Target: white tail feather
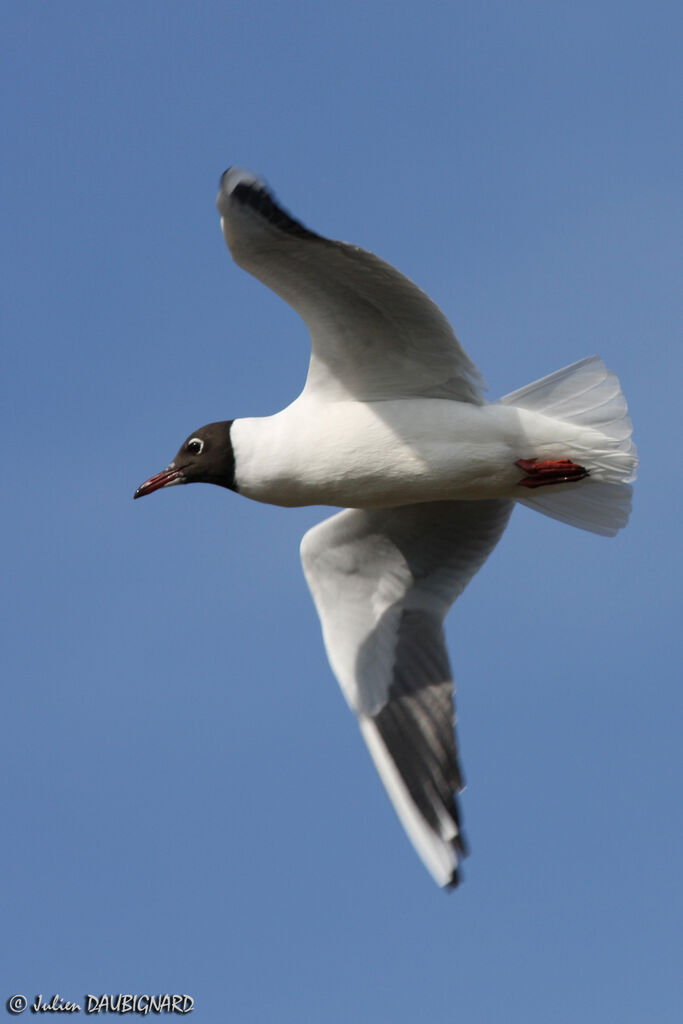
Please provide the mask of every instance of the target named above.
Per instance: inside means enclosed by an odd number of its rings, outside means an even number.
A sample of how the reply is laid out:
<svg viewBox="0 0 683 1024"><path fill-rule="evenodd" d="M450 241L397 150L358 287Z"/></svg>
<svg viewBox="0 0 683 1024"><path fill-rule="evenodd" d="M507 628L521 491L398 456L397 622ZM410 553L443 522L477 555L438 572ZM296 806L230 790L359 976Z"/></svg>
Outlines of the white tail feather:
<svg viewBox="0 0 683 1024"><path fill-rule="evenodd" d="M540 489L520 502L546 515L577 527L610 537L625 526L629 518L632 490L629 483L635 479L638 462L636 449L631 439L631 424L626 403L617 376L607 369L599 357L592 356L575 363L500 399L502 403L540 413L551 418L585 427L602 435L605 443L592 453L591 468L597 471L601 479L587 478L576 483L555 485Z"/></svg>

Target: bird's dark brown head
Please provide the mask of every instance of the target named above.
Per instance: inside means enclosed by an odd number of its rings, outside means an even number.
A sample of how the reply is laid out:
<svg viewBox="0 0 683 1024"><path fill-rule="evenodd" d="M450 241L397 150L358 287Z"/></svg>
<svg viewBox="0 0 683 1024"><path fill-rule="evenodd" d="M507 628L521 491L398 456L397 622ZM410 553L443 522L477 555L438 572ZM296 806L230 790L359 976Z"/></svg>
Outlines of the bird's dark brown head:
<svg viewBox="0 0 683 1024"><path fill-rule="evenodd" d="M205 482L212 483L235 490L235 463L231 435L232 420L207 424L189 436L167 468L143 483L135 492L134 498L139 498L159 489L177 484L195 482Z"/></svg>

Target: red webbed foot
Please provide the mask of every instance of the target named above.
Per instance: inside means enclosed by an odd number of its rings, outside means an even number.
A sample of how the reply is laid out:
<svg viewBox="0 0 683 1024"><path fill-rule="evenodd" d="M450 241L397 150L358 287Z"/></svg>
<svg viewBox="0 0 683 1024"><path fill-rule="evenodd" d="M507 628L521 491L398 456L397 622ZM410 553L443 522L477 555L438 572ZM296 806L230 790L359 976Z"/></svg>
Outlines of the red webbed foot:
<svg viewBox="0 0 683 1024"><path fill-rule="evenodd" d="M554 484L578 481L587 477L590 473L587 469L567 459L553 460L538 460L533 459L516 459L516 465L528 475L520 481L520 485L531 488Z"/></svg>

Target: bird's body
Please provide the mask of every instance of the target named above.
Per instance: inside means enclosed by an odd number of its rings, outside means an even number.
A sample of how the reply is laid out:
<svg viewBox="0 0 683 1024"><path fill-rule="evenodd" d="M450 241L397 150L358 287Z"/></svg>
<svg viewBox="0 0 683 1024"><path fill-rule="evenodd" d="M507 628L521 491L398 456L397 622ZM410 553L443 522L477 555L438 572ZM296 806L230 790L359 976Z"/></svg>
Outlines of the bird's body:
<svg viewBox="0 0 683 1024"><path fill-rule="evenodd" d="M328 657L395 808L418 853L439 885L456 886L459 862L465 851L456 797L463 785L453 727L453 683L441 625L450 607L499 541L516 501L563 521L610 537L627 523L637 460L626 404L617 379L596 356L585 359L489 404L483 399L479 372L459 344L445 316L420 289L391 266L360 248L320 237L287 215L256 176L234 167L223 176L218 201L224 237L236 262L270 287L301 314L311 333L312 354L302 395L276 415L211 423L189 436L168 468L140 486L136 498L176 483L213 482L255 500L281 506L330 505L345 509L309 530L300 545L304 572L319 613Z"/></svg>
<svg viewBox="0 0 683 1024"><path fill-rule="evenodd" d="M327 402L304 392L295 402L274 416L235 420L231 431L239 493L251 499L282 506L326 505L353 508L377 508L432 501L518 497L523 473L515 463L518 458L556 459L569 458L584 465L591 462L591 453L605 440L598 432L534 412L499 403L477 404L434 398L403 399L364 403L350 399ZM592 475L601 478L597 465Z"/></svg>

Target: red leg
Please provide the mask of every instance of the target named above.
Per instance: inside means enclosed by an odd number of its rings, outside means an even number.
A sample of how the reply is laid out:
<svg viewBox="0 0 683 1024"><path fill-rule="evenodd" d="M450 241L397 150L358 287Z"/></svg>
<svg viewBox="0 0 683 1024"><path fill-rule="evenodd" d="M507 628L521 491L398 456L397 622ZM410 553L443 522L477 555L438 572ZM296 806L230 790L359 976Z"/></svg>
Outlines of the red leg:
<svg viewBox="0 0 683 1024"><path fill-rule="evenodd" d="M552 460L539 460L533 459L516 459L516 465L528 475L520 481L520 485L531 488L553 484L577 481L583 479L589 475L589 471L568 459Z"/></svg>

